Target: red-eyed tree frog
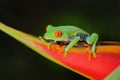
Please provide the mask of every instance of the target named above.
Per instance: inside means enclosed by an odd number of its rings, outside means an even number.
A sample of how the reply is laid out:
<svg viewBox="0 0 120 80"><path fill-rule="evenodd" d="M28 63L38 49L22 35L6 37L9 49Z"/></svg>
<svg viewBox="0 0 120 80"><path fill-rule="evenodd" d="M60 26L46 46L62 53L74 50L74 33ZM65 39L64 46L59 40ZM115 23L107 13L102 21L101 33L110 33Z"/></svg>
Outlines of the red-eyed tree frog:
<svg viewBox="0 0 120 80"><path fill-rule="evenodd" d="M77 44L78 41L85 41L86 43L91 45L90 51L92 55L93 53L93 56L96 56L95 49L96 49L96 45L98 38L98 34L96 33L92 33L91 35L85 31L77 27L73 26L59 26L55 27L51 25L48 25L46 28L46 33L44 34L44 38L47 40L52 40L56 43L58 41L70 41L70 43L65 47L64 52L65 50L64 56L66 56L69 49L70 49L76 44Z"/></svg>

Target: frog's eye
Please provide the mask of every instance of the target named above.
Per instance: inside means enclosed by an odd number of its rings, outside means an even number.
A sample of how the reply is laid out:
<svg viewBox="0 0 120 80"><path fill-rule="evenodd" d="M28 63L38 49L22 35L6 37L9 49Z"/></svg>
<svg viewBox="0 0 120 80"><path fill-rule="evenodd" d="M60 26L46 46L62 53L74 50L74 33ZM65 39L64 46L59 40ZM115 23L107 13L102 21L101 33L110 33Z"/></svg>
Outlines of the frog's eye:
<svg viewBox="0 0 120 80"><path fill-rule="evenodd" d="M62 36L62 32L60 30L56 30L54 33L55 36L58 37Z"/></svg>
<svg viewBox="0 0 120 80"><path fill-rule="evenodd" d="M48 31L48 26L46 26L45 30Z"/></svg>

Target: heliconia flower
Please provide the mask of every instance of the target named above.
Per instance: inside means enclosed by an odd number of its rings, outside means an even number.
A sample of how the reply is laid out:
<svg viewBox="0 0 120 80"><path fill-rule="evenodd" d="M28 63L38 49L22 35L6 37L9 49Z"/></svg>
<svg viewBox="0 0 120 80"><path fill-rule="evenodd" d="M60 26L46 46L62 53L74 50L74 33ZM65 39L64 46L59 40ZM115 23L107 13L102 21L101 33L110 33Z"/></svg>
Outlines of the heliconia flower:
<svg viewBox="0 0 120 80"><path fill-rule="evenodd" d="M86 47L74 47L69 50L67 55L65 58L64 53L64 51L65 45L53 44L52 43L49 47L49 43L44 40L43 38L39 38L29 34L27 34L23 32L12 28L0 22L0 30L6 33L14 38L28 47L35 51L39 54L56 63L68 69L73 71L90 79L95 80L120 80L120 42L99 42L99 44L96 48L96 52L97 56L96 58L92 56L89 59L90 55L90 51L86 52L85 53Z"/></svg>

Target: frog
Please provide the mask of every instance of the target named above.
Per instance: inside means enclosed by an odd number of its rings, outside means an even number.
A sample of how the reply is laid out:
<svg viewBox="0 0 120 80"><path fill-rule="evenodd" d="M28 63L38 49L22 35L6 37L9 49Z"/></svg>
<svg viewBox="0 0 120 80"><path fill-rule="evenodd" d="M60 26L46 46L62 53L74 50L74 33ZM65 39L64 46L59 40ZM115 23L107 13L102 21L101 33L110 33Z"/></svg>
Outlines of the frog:
<svg viewBox="0 0 120 80"><path fill-rule="evenodd" d="M57 26L49 25L46 27L46 33L44 34L44 38L47 40L53 40L55 44L57 41L69 41L69 44L65 46L67 47L64 48L64 56L65 56L67 55L69 50L76 44L80 41L86 42L88 45L91 45L90 49L89 49L91 54L95 57L96 57L96 45L99 37L98 34L93 32L91 35L89 33L82 29L78 27L70 25L61 26Z"/></svg>

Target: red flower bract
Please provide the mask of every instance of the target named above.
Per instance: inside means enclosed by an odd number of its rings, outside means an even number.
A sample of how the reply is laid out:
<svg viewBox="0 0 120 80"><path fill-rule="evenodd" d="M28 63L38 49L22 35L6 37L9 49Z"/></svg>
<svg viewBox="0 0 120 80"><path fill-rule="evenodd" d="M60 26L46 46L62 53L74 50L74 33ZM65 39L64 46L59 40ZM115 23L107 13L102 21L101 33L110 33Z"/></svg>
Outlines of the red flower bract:
<svg viewBox="0 0 120 80"><path fill-rule="evenodd" d="M0 30L6 33L25 45L35 51L39 54L49 59L50 60L55 62L73 71L79 73L77 74L82 74L82 75L87 77L91 79L98 80L102 80L107 77L113 72L117 69L120 70L120 69L118 69L120 66L120 42L104 42L100 43L100 45L96 47L96 52L97 56L96 58L92 57L90 61L88 60L89 52L84 53L84 52L86 49L86 47L73 48L69 50L67 55L68 56L64 57L64 49L65 45L61 46L57 44L54 44L50 47L49 47L47 42L43 39L42 38L40 39L34 36L32 36L23 32L17 30L7 26L2 23L0 23ZM119 76L119 74L115 76ZM119 73L120 73L120 71L118 71Z"/></svg>

